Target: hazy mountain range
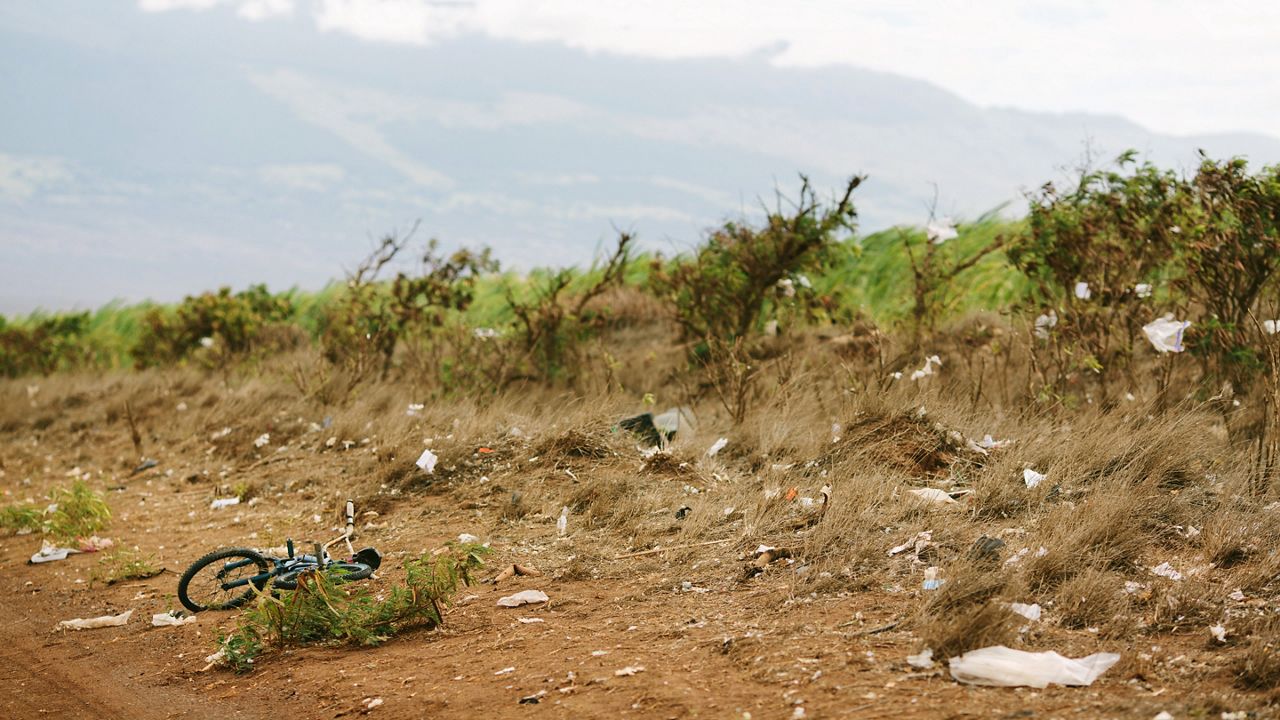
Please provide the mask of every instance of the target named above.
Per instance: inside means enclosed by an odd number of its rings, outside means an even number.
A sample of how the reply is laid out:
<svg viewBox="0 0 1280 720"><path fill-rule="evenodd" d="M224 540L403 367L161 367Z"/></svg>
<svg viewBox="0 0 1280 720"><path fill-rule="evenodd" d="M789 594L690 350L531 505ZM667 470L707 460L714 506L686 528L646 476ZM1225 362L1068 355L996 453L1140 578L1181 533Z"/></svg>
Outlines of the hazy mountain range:
<svg viewBox="0 0 1280 720"><path fill-rule="evenodd" d="M319 287L363 254L371 237L422 221L422 231L451 246L488 244L508 266L583 263L619 228L637 231L646 246L671 251L686 248L717 220L752 212L777 189L794 192L798 172L831 189L853 172L871 176L855 196L865 230L924 221L936 186L940 213L969 218L1008 202L1016 213L1021 191L1062 176L1089 148L1101 159L1131 147L1162 164L1191 168L1197 147L1217 156L1243 154L1259 165L1280 162L1280 139L1252 134L1176 137L1156 134L1116 116L1042 114L975 106L923 81L850 68L784 69L770 64L768 54L734 60L652 60L469 37L426 47L375 45L282 23L245 28L218 14L110 15L97 3L56 2L77 11L56 21L17 3L0 14L0 295L0 312L93 305L115 297L169 299L222 284Z"/></svg>

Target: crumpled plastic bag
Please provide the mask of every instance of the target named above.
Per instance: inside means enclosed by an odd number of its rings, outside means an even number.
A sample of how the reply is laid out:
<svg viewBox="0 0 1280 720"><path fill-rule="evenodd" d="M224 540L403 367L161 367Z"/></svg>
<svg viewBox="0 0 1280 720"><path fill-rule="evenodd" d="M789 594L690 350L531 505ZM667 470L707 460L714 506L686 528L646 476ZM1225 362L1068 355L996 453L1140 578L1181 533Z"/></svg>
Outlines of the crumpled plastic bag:
<svg viewBox="0 0 1280 720"><path fill-rule="evenodd" d="M439 457L433 453L430 449L425 449L415 464L421 469L428 474L433 474Z"/></svg>
<svg viewBox="0 0 1280 720"><path fill-rule="evenodd" d="M153 614L151 625L156 627L175 626L180 626L198 621L196 615L180 616L170 612Z"/></svg>
<svg viewBox="0 0 1280 720"><path fill-rule="evenodd" d="M1179 321L1174 319L1171 313L1166 315L1143 326L1143 332L1156 350L1161 353L1184 351L1183 340L1183 333L1193 324L1189 321Z"/></svg>
<svg viewBox="0 0 1280 720"><path fill-rule="evenodd" d="M35 564L64 560L70 554L80 553L80 551L74 548L59 547L47 540L42 542L42 546L40 551L32 555L29 562Z"/></svg>
<svg viewBox="0 0 1280 720"><path fill-rule="evenodd" d="M501 607L517 607L528 604L534 604L548 602L549 598L544 592L537 590L525 590L509 596L504 596L497 601L497 605Z"/></svg>
<svg viewBox="0 0 1280 720"><path fill-rule="evenodd" d="M132 614L132 609L114 616L110 615L93 618L83 619L78 618L59 622L56 629L67 629L76 630L95 629L109 627L122 626L127 623Z"/></svg>
<svg viewBox="0 0 1280 720"><path fill-rule="evenodd" d="M1008 687L1025 686L1045 689L1050 683L1067 686L1088 686L1120 659L1120 655L1113 653L1098 653L1079 659L1066 658L1053 651L1035 653L1011 649L1004 646L993 646L965 653L949 660L952 677L959 682L977 685Z"/></svg>

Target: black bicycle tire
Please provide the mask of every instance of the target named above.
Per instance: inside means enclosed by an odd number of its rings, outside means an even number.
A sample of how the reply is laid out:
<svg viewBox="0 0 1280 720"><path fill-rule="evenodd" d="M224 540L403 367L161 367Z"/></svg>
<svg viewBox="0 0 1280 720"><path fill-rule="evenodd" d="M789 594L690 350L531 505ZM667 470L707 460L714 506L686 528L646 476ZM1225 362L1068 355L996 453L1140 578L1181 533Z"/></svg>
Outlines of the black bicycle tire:
<svg viewBox="0 0 1280 720"><path fill-rule="evenodd" d="M191 580L202 570L216 561L234 557L240 557L254 561L262 572L270 572L270 563L266 557L254 550L247 548L225 548L206 554L191 564L180 578L178 584L178 598L183 605L195 614L211 608L201 605L190 598L188 591ZM258 586L250 586L244 593L228 602L214 609L233 609L244 605L266 582Z"/></svg>
<svg viewBox="0 0 1280 720"><path fill-rule="evenodd" d="M336 561L329 564L328 568L345 569L349 570L336 578L341 582L359 581L371 577L374 571L372 567L364 563ZM287 579L282 576L273 580L272 587L279 590L296 590L297 586L296 579Z"/></svg>

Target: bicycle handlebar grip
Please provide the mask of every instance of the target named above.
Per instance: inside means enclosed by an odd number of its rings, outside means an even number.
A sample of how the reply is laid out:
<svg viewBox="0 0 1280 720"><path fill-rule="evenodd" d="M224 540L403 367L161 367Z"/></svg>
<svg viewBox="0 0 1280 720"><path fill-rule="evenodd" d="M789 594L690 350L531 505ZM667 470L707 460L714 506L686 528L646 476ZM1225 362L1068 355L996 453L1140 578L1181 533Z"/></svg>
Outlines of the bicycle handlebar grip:
<svg viewBox="0 0 1280 720"><path fill-rule="evenodd" d="M346 523L347 529L349 530L353 529L354 521L354 504L352 500L347 500L345 505Z"/></svg>

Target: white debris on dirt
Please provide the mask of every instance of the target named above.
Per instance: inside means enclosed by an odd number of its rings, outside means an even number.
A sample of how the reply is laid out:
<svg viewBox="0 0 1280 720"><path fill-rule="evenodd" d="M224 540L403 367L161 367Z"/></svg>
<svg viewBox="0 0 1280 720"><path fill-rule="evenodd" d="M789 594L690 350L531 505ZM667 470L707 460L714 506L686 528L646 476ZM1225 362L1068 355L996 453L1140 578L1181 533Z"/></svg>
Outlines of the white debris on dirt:
<svg viewBox="0 0 1280 720"><path fill-rule="evenodd" d="M479 537L469 533L460 533L456 541L461 544L468 544L479 543L480 541Z"/></svg>
<svg viewBox="0 0 1280 720"><path fill-rule="evenodd" d="M415 464L426 473L433 474L439 458L429 449L425 449Z"/></svg>
<svg viewBox="0 0 1280 720"><path fill-rule="evenodd" d="M501 669L493 673L495 676L499 676L513 673L516 669L514 666Z"/></svg>
<svg viewBox="0 0 1280 720"><path fill-rule="evenodd" d="M362 704L366 711L371 710L380 706L385 702L382 697L375 697L373 698L366 698L362 703Z"/></svg>
<svg viewBox="0 0 1280 720"><path fill-rule="evenodd" d="M957 504L957 501L944 491L936 488L915 488L908 491L913 495L928 503L945 505L952 504Z"/></svg>
<svg viewBox="0 0 1280 720"><path fill-rule="evenodd" d="M728 443L728 438L721 437L710 446L706 453L707 457L715 457Z"/></svg>
<svg viewBox="0 0 1280 720"><path fill-rule="evenodd" d="M944 579L939 578L940 569L935 566L927 567L924 573L924 578L922 582L922 589L927 590L935 590L939 588L945 583Z"/></svg>
<svg viewBox="0 0 1280 720"><path fill-rule="evenodd" d="M66 559L69 554L75 554L81 551L74 548L59 547L49 540L44 540L40 551L32 555L29 562L35 564L58 561Z"/></svg>
<svg viewBox="0 0 1280 720"><path fill-rule="evenodd" d="M1035 488L1046 479L1046 475L1038 472L1029 468L1025 468L1023 474L1024 482L1027 488Z"/></svg>
<svg viewBox="0 0 1280 720"><path fill-rule="evenodd" d="M155 627L180 626L196 622L198 617L194 615L180 616L172 612L153 614L151 624Z"/></svg>
<svg viewBox="0 0 1280 720"><path fill-rule="evenodd" d="M56 629L83 630L122 626L127 623L133 613L132 609L116 615L110 615L84 619L78 618L59 622Z"/></svg>
<svg viewBox="0 0 1280 720"><path fill-rule="evenodd" d="M934 374L934 367L942 367L943 364L938 355L934 355L926 358L924 366L920 369L913 372L909 378L913 381L917 381Z"/></svg>
<svg viewBox="0 0 1280 720"><path fill-rule="evenodd" d="M256 438L253 443L255 448L262 448L269 444L270 440L270 433L264 433Z"/></svg>
<svg viewBox="0 0 1280 720"><path fill-rule="evenodd" d="M908 550L912 550L917 557L922 550L932 544L932 531L923 531L917 533L914 537L902 544L894 547L887 551L887 555L891 557L899 554Z"/></svg>
<svg viewBox="0 0 1280 720"><path fill-rule="evenodd" d="M1164 577L1174 581L1180 581L1183 577L1182 573L1173 568L1168 562L1164 562L1150 569L1152 573L1158 576Z"/></svg>
<svg viewBox="0 0 1280 720"><path fill-rule="evenodd" d="M919 669L929 669L934 666L933 655L933 650L930 648L925 648L918 654L906 656L907 663L912 667Z"/></svg>
<svg viewBox="0 0 1280 720"><path fill-rule="evenodd" d="M497 602L498 607L517 607L530 604L535 604L548 602L549 598L544 592L537 590L525 590L514 594L500 598Z"/></svg>
<svg viewBox="0 0 1280 720"><path fill-rule="evenodd" d="M237 505L240 504L240 497L232 497L230 498L224 498L216 499L211 502L210 508L216 510Z"/></svg>
<svg viewBox="0 0 1280 720"><path fill-rule="evenodd" d="M568 506L563 506L556 523L557 531L557 535L561 537L565 536L567 532L567 523L570 510Z"/></svg>
<svg viewBox="0 0 1280 720"><path fill-rule="evenodd" d="M1079 659L1068 658L1051 651L1037 653L1010 649L1004 646L993 646L966 653L949 661L952 677L961 683L1002 687L1026 687L1044 688L1051 684L1070 686L1089 686L1120 659L1120 655L1112 653L1098 653Z"/></svg>
<svg viewBox="0 0 1280 720"><path fill-rule="evenodd" d="M1038 604L1009 603L1009 610L1032 621L1039 621L1041 617L1042 607Z"/></svg>
<svg viewBox="0 0 1280 720"><path fill-rule="evenodd" d="M618 677L632 676L645 670L644 666L628 666L615 671L614 675Z"/></svg>
<svg viewBox="0 0 1280 720"><path fill-rule="evenodd" d="M530 624L543 623L545 622L543 618L517 618L518 622L525 624Z"/></svg>
<svg viewBox="0 0 1280 720"><path fill-rule="evenodd" d="M1227 632L1225 626L1221 625L1215 625L1208 628L1210 634L1218 643L1225 643Z"/></svg>

